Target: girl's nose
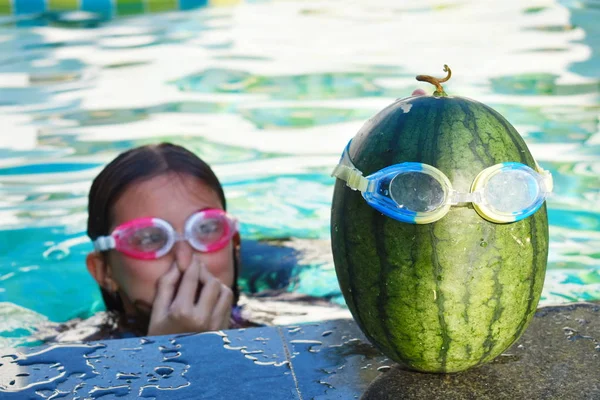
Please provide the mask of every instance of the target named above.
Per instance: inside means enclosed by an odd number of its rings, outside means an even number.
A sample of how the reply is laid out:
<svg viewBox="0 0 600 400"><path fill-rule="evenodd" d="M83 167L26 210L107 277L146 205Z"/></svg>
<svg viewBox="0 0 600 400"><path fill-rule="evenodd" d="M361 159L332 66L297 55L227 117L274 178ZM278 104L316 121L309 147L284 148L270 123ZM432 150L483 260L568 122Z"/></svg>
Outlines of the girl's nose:
<svg viewBox="0 0 600 400"><path fill-rule="evenodd" d="M186 271L192 261L194 250L187 240L178 240L174 245L173 250L176 262L179 269L182 273Z"/></svg>

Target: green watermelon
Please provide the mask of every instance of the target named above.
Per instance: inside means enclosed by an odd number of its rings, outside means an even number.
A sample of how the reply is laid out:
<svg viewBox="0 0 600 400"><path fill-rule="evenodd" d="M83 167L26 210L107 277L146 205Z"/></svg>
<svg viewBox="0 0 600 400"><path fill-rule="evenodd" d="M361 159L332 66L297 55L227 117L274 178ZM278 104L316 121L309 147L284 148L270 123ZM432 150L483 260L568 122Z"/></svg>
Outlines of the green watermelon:
<svg viewBox="0 0 600 400"><path fill-rule="evenodd" d="M518 222L499 224L484 220L470 205L451 208L446 216L434 223L419 225L403 223L383 215L367 204L359 192L349 188L344 181L338 179L335 184L331 214L332 249L337 277L346 302L355 320L366 337L389 358L411 369L427 372L448 373L461 371L493 360L519 338L530 322L537 308L544 281L548 250L548 223L545 203L536 213ZM535 168L535 162L522 137L502 115L484 104L464 97L448 96L435 78L420 76L416 78L434 83L437 89L433 96L419 96L398 100L377 114L364 125L352 140L349 155L355 166L367 176L385 167L401 162L420 162L434 166L447 175L455 189L466 192L479 172L497 163L515 161Z"/></svg>

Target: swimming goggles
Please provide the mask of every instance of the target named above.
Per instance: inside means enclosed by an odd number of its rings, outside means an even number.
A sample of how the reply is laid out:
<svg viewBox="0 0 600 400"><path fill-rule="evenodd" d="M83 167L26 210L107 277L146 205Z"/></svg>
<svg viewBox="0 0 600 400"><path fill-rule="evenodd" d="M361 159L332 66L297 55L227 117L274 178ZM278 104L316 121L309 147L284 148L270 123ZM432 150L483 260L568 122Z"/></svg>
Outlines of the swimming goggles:
<svg viewBox="0 0 600 400"><path fill-rule="evenodd" d="M385 215L402 222L417 224L425 224L437 221L446 215L452 206L462 203L471 203L479 215L485 219L497 223L507 223L521 220L531 215L539 209L553 188L553 182L551 174L537 165L535 170L526 165L515 162L500 163L487 168L477 175L472 183L470 191L466 193L455 191L447 176L435 167L423 163L407 162L393 165L382 169L366 177L353 164L349 155L350 141L346 147L339 163L331 174L344 181L351 189L360 191L363 197L369 205Z"/></svg>
<svg viewBox="0 0 600 400"><path fill-rule="evenodd" d="M97 251L105 251L114 249L133 258L142 259L157 259L168 253L176 242L186 240L195 249L201 252L215 252L225 247L238 230L237 220L221 209L205 209L192 214L186 221L183 235L178 234L169 223L161 219L149 217L136 219L120 225L108 236L98 237L94 242L94 246Z"/></svg>

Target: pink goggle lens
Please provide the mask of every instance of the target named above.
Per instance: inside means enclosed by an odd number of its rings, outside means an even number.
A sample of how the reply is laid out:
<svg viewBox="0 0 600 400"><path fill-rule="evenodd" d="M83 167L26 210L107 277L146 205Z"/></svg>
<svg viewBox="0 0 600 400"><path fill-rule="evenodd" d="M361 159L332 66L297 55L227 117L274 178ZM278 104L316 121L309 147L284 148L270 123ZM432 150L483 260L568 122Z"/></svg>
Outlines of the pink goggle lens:
<svg viewBox="0 0 600 400"><path fill-rule="evenodd" d="M152 226L138 229L129 229L124 236L126 239L126 247L141 253L152 252L157 252L167 245L169 238L169 234L161 226Z"/></svg>

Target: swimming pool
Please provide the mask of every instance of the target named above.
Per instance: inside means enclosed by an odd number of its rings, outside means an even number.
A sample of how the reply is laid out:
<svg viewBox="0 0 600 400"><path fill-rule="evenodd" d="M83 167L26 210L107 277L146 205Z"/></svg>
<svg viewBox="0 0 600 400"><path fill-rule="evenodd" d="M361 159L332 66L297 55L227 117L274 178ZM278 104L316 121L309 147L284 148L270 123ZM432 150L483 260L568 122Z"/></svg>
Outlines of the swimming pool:
<svg viewBox="0 0 600 400"><path fill-rule="evenodd" d="M455 75L445 87L448 92L477 99L499 110L522 134L541 165L554 174L555 195L548 200L551 239L548 271L541 304L600 299L600 37L598 1L544 1L528 9L517 0L484 4L474 1L372 1L359 3L330 0L306 1L221 1L197 10L142 14L105 20L88 13L55 11L40 15L3 16L0 20L0 295L0 345L28 344L32 327L41 320L64 321L76 316L87 317L103 307L99 291L85 269L84 256L92 248L85 235L87 192L92 179L103 165L126 148L163 139L187 146L211 163L225 186L230 211L240 218L248 259L260 254L258 239L291 237L322 248L329 238L329 217L333 180L329 175L347 141L368 118L397 98L407 96L417 87L429 88L413 79L418 74L439 74L444 63L450 64ZM287 290L341 300L331 260L318 257L301 265L285 264ZM264 260L255 260L241 280L245 290L262 290L282 283L275 278L252 280Z"/></svg>

